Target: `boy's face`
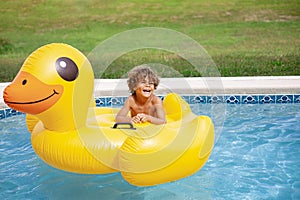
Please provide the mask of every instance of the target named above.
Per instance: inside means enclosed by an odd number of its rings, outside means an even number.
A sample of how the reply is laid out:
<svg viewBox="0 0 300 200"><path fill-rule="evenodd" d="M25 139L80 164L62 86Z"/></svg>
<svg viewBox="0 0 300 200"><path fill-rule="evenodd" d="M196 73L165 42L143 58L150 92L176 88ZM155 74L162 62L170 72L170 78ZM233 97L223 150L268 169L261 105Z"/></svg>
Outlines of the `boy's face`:
<svg viewBox="0 0 300 200"><path fill-rule="evenodd" d="M142 95L142 96L146 97L150 97L154 90L154 82L153 82L147 78L143 79L139 80L139 81L135 89L136 94Z"/></svg>

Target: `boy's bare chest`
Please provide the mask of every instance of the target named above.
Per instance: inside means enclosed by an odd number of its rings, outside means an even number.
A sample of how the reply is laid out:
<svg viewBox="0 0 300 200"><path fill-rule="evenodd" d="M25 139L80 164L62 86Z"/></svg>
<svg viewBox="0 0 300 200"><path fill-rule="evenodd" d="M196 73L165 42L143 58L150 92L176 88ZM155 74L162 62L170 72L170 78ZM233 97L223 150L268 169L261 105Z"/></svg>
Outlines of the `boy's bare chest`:
<svg viewBox="0 0 300 200"><path fill-rule="evenodd" d="M131 113L134 115L141 113L152 115L155 113L155 108L152 104L142 105L144 106L138 105L137 104L132 106L131 107Z"/></svg>

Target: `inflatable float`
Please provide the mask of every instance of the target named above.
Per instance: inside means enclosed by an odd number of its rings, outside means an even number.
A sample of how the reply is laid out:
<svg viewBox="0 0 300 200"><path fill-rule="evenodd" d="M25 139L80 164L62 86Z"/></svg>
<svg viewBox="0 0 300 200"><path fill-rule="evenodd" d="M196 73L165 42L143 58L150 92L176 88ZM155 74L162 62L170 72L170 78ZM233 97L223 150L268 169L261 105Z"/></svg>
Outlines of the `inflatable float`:
<svg viewBox="0 0 300 200"><path fill-rule="evenodd" d="M41 47L32 53L25 61L19 72L11 84L4 89L4 101L9 107L22 112L27 113L26 118L27 127L31 134L32 147L40 158L53 167L70 172L89 174L101 174L119 172L131 184L139 186L149 186L174 181L193 174L203 166L210 156L214 143L214 128L211 119L206 116L197 116L191 111L189 105L178 95L172 92L164 97L163 104L166 114L167 123L162 125L155 125L147 123L141 124L115 124L115 116L118 111L118 108L94 107L93 87L94 77L91 65L85 56L78 50L67 44L53 43Z"/></svg>

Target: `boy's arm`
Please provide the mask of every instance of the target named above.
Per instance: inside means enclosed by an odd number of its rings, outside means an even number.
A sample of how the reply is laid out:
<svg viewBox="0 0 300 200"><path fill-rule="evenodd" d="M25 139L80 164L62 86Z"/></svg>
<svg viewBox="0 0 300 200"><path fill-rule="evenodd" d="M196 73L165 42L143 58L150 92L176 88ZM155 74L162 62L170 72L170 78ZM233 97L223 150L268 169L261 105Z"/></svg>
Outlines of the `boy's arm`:
<svg viewBox="0 0 300 200"><path fill-rule="evenodd" d="M156 112L157 117L152 116L145 114L142 113L137 115L140 119L141 122L147 122L147 121L153 124L157 124L157 125L166 123L166 119L164 110L161 99L157 98L154 105L152 106L155 106Z"/></svg>
<svg viewBox="0 0 300 200"><path fill-rule="evenodd" d="M123 106L118 113L116 117L116 122L131 122L131 118L128 115L128 113L130 109L129 102L129 98L127 98L127 100L125 102Z"/></svg>
<svg viewBox="0 0 300 200"><path fill-rule="evenodd" d="M163 104L157 104L155 105L156 109L157 117L152 117L151 122L151 123L156 124L162 124L166 123L166 118L163 106L161 105Z"/></svg>

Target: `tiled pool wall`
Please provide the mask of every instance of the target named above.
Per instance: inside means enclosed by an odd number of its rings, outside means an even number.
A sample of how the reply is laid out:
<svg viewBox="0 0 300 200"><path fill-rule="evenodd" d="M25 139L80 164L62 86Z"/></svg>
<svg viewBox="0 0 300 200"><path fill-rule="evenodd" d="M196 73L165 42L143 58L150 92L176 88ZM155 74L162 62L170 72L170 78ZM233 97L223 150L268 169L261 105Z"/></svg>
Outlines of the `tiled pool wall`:
<svg viewBox="0 0 300 200"><path fill-rule="evenodd" d="M246 95L220 95L216 96L198 95L181 95L184 100L191 104L212 104L216 103L237 104L273 104L300 103L300 94L275 94L253 95ZM128 96L117 96L115 97L99 97L95 98L96 106L100 107L101 106L105 107L116 106L122 106ZM0 120L9 117L24 114L9 108L4 108L0 110ZM162 99L165 97L160 95L158 96Z"/></svg>
<svg viewBox="0 0 300 200"><path fill-rule="evenodd" d="M240 94L235 95L229 94L231 95L219 95L215 96L199 95L181 95L182 98L190 104L209 104L216 103L239 104L266 104L273 103L277 104L290 103L300 103L300 94L275 94L253 95L238 95ZM121 105L123 104L127 97L121 96L117 97L103 97L95 98L96 104L96 106L116 106ZM158 95L163 101L164 96Z"/></svg>
<svg viewBox="0 0 300 200"><path fill-rule="evenodd" d="M213 104L217 103L236 104L281 104L296 103L300 103L300 94L264 94L252 95L254 94L249 95L241 94L243 95L238 94L234 95L230 94L231 95L218 95L214 96L204 95L180 95L184 100L190 104ZM127 96L118 96L114 97L96 97L95 100L96 106L100 107L121 106L126 101ZM0 120L9 117L24 114L14 110L10 108L4 108L0 110ZM158 95L163 101L164 96Z"/></svg>

